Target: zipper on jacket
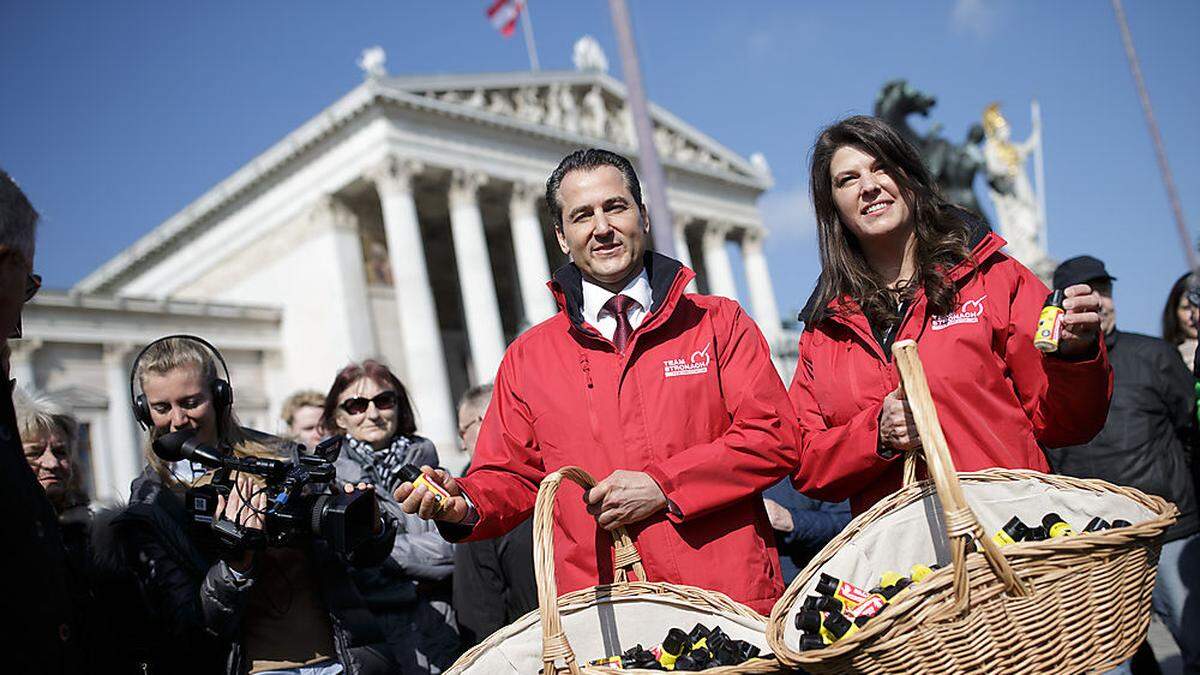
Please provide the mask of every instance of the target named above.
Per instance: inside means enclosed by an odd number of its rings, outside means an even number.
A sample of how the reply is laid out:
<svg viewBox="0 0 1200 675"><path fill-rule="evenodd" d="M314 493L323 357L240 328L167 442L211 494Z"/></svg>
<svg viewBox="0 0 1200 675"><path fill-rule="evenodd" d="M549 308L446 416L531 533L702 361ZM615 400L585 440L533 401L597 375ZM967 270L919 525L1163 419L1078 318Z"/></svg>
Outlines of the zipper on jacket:
<svg viewBox="0 0 1200 675"><path fill-rule="evenodd" d="M593 397L594 385L590 369L590 363L585 352L579 352L580 360L580 364L585 377L587 396L587 405L590 425L594 440L599 443L601 439L599 431L599 421L595 409Z"/></svg>
<svg viewBox="0 0 1200 675"><path fill-rule="evenodd" d="M904 323L908 317L915 300L909 299L901 302L898 307L898 317L895 323L887 330L883 334L882 339L879 343L886 361L888 362L892 361L891 348L900 332Z"/></svg>

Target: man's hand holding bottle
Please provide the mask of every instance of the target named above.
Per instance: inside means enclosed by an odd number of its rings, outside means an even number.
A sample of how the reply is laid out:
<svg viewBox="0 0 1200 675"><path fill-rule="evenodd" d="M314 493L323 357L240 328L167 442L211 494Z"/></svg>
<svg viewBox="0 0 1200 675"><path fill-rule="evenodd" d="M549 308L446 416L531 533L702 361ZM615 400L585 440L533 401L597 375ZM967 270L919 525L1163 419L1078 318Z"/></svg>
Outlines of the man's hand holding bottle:
<svg viewBox="0 0 1200 675"><path fill-rule="evenodd" d="M468 517L470 507L461 489L453 477L447 472L441 469L435 469L426 465L405 474L405 481L395 491L393 495L405 513L414 514L426 520L437 520L453 523L460 523Z"/></svg>

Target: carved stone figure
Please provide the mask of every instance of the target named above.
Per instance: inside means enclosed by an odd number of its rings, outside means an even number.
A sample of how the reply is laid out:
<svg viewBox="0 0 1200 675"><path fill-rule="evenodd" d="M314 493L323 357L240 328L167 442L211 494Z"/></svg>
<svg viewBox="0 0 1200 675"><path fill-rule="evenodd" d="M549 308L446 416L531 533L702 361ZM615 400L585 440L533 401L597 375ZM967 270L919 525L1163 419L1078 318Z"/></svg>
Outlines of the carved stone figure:
<svg viewBox="0 0 1200 675"><path fill-rule="evenodd" d="M386 65L386 51L380 46L376 45L363 50L357 64L364 74L364 77L368 79L375 79L387 76Z"/></svg>
<svg viewBox="0 0 1200 675"><path fill-rule="evenodd" d="M569 85L564 85L559 92L558 100L562 115L562 128L571 133L579 133L580 129L580 118L578 108L573 90Z"/></svg>
<svg viewBox="0 0 1200 675"><path fill-rule="evenodd" d="M558 83L552 83L548 89L546 101L546 112L544 120L545 125L557 128L562 128L562 109L560 101L562 85Z"/></svg>
<svg viewBox="0 0 1200 675"><path fill-rule="evenodd" d="M653 134L654 142L659 154L665 158L673 158L675 154L677 145L677 139L673 133L668 129L662 126L658 126L654 128Z"/></svg>
<svg viewBox="0 0 1200 675"><path fill-rule="evenodd" d="M589 35L585 35L576 42L573 49L573 62L577 70L607 73L609 66L606 56L595 38Z"/></svg>
<svg viewBox="0 0 1200 675"><path fill-rule="evenodd" d="M536 123L540 123L544 117L545 110L539 98L539 90L531 86L526 86L519 89L515 98L516 110L516 117Z"/></svg>
<svg viewBox="0 0 1200 675"><path fill-rule="evenodd" d="M487 108L489 112L501 115L510 116L514 114L515 110L512 102L507 91L499 90L494 90L488 93L488 103Z"/></svg>
<svg viewBox="0 0 1200 675"><path fill-rule="evenodd" d="M989 190L1000 226L1001 234L1008 242L1008 250L1014 257L1037 271L1036 265L1046 257L1041 238L1042 223L1038 202L1026 169L1027 159L1040 143L1040 129L1035 126L1029 138L1022 142L1014 142L1011 138L1011 128L995 102L986 108L983 114L983 129L986 136L984 151L989 179Z"/></svg>
<svg viewBox="0 0 1200 675"><path fill-rule="evenodd" d="M583 97L583 116L581 122L583 133L596 138L604 138L607 124L607 112L601 90L599 85L593 85Z"/></svg>
<svg viewBox="0 0 1200 675"><path fill-rule="evenodd" d="M623 104L620 110L611 120L613 128L611 137L619 143L628 146L636 146L636 133L635 133L631 110L628 104Z"/></svg>

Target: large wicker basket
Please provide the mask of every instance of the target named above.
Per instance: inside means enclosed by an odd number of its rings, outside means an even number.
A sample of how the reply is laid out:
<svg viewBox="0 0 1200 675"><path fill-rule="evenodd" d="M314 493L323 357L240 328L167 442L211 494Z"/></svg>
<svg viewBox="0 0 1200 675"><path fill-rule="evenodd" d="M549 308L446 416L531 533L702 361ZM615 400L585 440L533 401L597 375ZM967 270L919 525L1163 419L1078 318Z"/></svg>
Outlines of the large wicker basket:
<svg viewBox="0 0 1200 675"><path fill-rule="evenodd" d="M765 617L719 593L689 586L647 581L640 556L624 527L613 532L615 555L615 582L557 596L552 536L554 499L563 478L568 478L586 489L596 484L592 477L578 467L565 467L546 476L540 487L534 511L534 557L539 609L501 629L461 656L446 674L498 675L510 673L522 675L568 671L573 675L587 674L608 675L613 669L579 665L595 659L618 654L640 642L647 649L658 643L672 626L689 630L697 622L710 626L719 625L731 638L749 641L767 653ZM740 665L704 670L710 675L777 673L781 668L774 658L757 658ZM650 673L655 671L637 669L622 672ZM641 581L629 581L630 573L636 574Z"/></svg>
<svg viewBox="0 0 1200 675"><path fill-rule="evenodd" d="M1178 512L1163 499L1101 481L998 469L956 474L913 341L896 343L893 352L918 427L931 480L917 481L914 456L906 457L905 486L860 515L813 560L792 583L771 613L767 639L780 662L815 673L1077 673L1107 670L1133 655L1145 635L1161 537ZM801 652L794 622L801 600L812 592L822 572L866 588L874 586L883 570L906 572L913 563L945 565L920 583L909 586L862 629L825 648ZM1028 523L1038 523L1046 512L1057 512L1078 531L1093 516L1131 521L1132 526L999 548L988 536L1015 514Z"/></svg>

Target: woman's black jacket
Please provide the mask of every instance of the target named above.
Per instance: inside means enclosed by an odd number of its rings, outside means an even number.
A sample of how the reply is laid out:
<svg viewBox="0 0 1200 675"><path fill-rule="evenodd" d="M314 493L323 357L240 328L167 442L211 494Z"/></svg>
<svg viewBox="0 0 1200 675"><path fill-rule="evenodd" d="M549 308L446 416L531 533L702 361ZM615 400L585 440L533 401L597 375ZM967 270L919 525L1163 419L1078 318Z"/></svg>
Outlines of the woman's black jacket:
<svg viewBox="0 0 1200 675"><path fill-rule="evenodd" d="M142 599L161 640L154 652L151 672L242 673L246 671L240 639L240 620L254 580L237 581L226 564L219 561L216 550L200 541L180 498L163 485L157 474L148 467L132 484L129 504L113 525L123 555L137 579ZM385 560L390 552L396 529L394 521L386 517L384 531L345 560L334 554L323 541L314 539L310 548L333 629L336 654L348 674L392 673L393 665L381 631L351 582L348 566L373 566Z"/></svg>

